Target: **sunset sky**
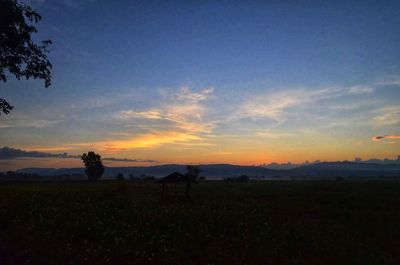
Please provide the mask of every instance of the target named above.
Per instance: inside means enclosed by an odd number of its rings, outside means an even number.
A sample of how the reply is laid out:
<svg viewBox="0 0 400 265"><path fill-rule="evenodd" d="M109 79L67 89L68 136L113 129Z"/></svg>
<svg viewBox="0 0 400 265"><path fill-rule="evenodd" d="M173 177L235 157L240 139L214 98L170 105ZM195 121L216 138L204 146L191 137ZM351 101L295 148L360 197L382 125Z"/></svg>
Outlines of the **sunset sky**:
<svg viewBox="0 0 400 265"><path fill-rule="evenodd" d="M124 166L175 163L227 163L249 165L274 162L297 162L319 160L330 161L361 158L395 158L400 152L400 1L169 1L31 0L31 4L44 17L38 26L37 40L50 39L54 42L49 57L53 65L51 88L44 88L44 81L19 81L12 77L5 83L0 83L0 95L16 107L10 114L0 116L0 147L7 146L24 150L77 155L93 149L104 157L138 159L139 162L108 161L107 166ZM19 158L1 160L0 167L10 169L35 166L46 167L83 166L77 158Z"/></svg>

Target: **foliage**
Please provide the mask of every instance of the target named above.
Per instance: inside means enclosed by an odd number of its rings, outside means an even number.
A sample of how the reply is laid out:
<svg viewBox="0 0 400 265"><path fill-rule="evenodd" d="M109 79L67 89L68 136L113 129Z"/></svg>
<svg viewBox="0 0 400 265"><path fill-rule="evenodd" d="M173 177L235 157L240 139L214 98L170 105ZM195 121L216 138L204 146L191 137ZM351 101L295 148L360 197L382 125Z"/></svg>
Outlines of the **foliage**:
<svg viewBox="0 0 400 265"><path fill-rule="evenodd" d="M91 151L86 154L85 152L81 157L82 159L86 168L85 172L88 177L90 181L95 181L100 178L103 174L105 169L102 163L102 160L100 155L95 153Z"/></svg>
<svg viewBox="0 0 400 265"><path fill-rule="evenodd" d="M125 179L124 175L122 174L124 173L120 173L115 177L117 181L118 180L121 181Z"/></svg>
<svg viewBox="0 0 400 265"><path fill-rule="evenodd" d="M129 174L128 176L130 181L134 181L149 182L154 182L158 180L153 176L148 175L144 174L140 174L139 176L134 176L133 174Z"/></svg>
<svg viewBox="0 0 400 265"><path fill-rule="evenodd" d="M136 178L133 174L129 174L129 176L128 174L129 180L134 181L134 180L138 180L140 178Z"/></svg>
<svg viewBox="0 0 400 265"><path fill-rule="evenodd" d="M238 177L231 177L224 179L225 181L232 182L248 182L250 180L249 176L245 175L242 175Z"/></svg>
<svg viewBox="0 0 400 265"><path fill-rule="evenodd" d="M0 116L1 114L1 113L8 114L9 114L9 113L13 108L13 106L12 106L5 100L1 98L0 99Z"/></svg>
<svg viewBox="0 0 400 265"><path fill-rule="evenodd" d="M139 177L140 182L141 181L146 182L155 182L157 180L154 176L150 176L143 174Z"/></svg>
<svg viewBox="0 0 400 265"><path fill-rule="evenodd" d="M39 44L34 43L31 36L38 31L31 23L37 23L41 20L41 16L29 6L16 0L0 0L0 80L7 82L6 71L13 75L19 80L23 77L27 79L31 78L38 79L43 79L47 88L51 83L51 70L52 66L46 55L49 51L49 46L52 42L46 39ZM0 113L8 114L14 108L5 100L0 98Z"/></svg>
<svg viewBox="0 0 400 265"><path fill-rule="evenodd" d="M201 171L198 166L191 165L187 165L189 166L186 166L187 171L186 176L190 182L196 182L198 178Z"/></svg>
<svg viewBox="0 0 400 265"><path fill-rule="evenodd" d="M17 172L9 171L5 173L0 173L0 182L4 181L9 182L9 181L14 182L22 182L27 181L31 182L50 181L54 182L59 181L80 181L86 179L86 177L82 174L64 174L53 176L48 176L40 175L33 173Z"/></svg>

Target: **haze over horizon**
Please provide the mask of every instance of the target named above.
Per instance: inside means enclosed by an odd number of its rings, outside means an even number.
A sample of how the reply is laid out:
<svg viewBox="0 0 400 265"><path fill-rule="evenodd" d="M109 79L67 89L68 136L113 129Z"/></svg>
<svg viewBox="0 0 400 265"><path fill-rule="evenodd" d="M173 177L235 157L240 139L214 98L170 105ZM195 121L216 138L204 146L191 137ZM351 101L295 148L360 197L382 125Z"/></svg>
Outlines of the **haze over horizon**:
<svg viewBox="0 0 400 265"><path fill-rule="evenodd" d="M242 165L251 165L275 162L331 161L378 158L396 159L400 152L400 33L399 1L337 1L330 3L319 1L256 1L247 3L232 1L208 2L183 1L157 2L83 0L31 0L30 4L41 14L43 19L38 25L38 39L50 39L54 42L49 57L53 65L52 87L45 89L42 81L10 79L1 85L0 95L10 101L15 107L10 114L0 116L0 147L7 146L23 150L50 153L68 153L76 155L93 150L108 158L107 166L166 164L170 163L189 164L227 163ZM77 158L65 159L54 157L26 157L15 159L0 159L0 168L38 167L64 167L83 166ZM136 161L117 161L126 158Z"/></svg>
<svg viewBox="0 0 400 265"><path fill-rule="evenodd" d="M70 168L83 168L84 166L81 160L80 155L76 155L67 153L53 153L34 151L29 151L7 147L0 147L0 172L14 171L17 170L33 168L40 169L51 168L55 169ZM275 162L245 165L246 166L265 167L271 169L289 169L302 166L328 162L329 163L346 162L378 164L385 164L387 165L400 164L400 154L396 157L392 158L377 159L377 158L364 159L360 157L356 157L352 160L325 161L321 160L294 162L288 161L280 163ZM163 163L162 161L109 157L102 157L103 163L110 168L126 168L140 166L146 167L172 165L178 163ZM220 164L221 165L229 165L229 163L217 163L202 164L198 164L199 166ZM28 168L26 164L27 160L29 164ZM190 165L194 163L186 163Z"/></svg>

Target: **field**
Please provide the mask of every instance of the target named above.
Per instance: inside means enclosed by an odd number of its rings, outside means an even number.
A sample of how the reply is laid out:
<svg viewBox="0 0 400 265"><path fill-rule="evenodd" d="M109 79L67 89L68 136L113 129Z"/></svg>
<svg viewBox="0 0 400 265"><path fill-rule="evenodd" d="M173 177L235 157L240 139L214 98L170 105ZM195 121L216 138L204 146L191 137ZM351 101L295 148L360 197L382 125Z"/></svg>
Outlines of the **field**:
<svg viewBox="0 0 400 265"><path fill-rule="evenodd" d="M160 186L154 183L120 182L79 183L50 183L0 184L0 264L380 264L400 264L400 182L255 182L241 183L207 182L194 185L190 199L184 198L161 200Z"/></svg>

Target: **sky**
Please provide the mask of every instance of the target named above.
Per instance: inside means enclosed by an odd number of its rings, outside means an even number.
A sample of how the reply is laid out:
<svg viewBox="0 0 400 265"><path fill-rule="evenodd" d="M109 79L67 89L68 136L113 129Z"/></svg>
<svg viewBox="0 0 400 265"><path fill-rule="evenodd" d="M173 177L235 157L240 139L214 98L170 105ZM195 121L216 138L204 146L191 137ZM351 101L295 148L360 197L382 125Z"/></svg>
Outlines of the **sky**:
<svg viewBox="0 0 400 265"><path fill-rule="evenodd" d="M400 150L400 1L118 1L91 0L30 0L30 4L43 16L34 40L51 39L53 43L49 58L53 66L51 87L45 88L42 80L17 80L10 76L8 82L0 84L0 95L16 107L9 115L0 115L0 145L24 150L77 155L92 150L110 158L128 158L129 161L107 161L108 166L184 163L189 164L224 163L251 165L274 162L330 161L376 158L396 158ZM78 158L10 158L0 160L0 169L14 169L24 167L59 167L82 166Z"/></svg>

